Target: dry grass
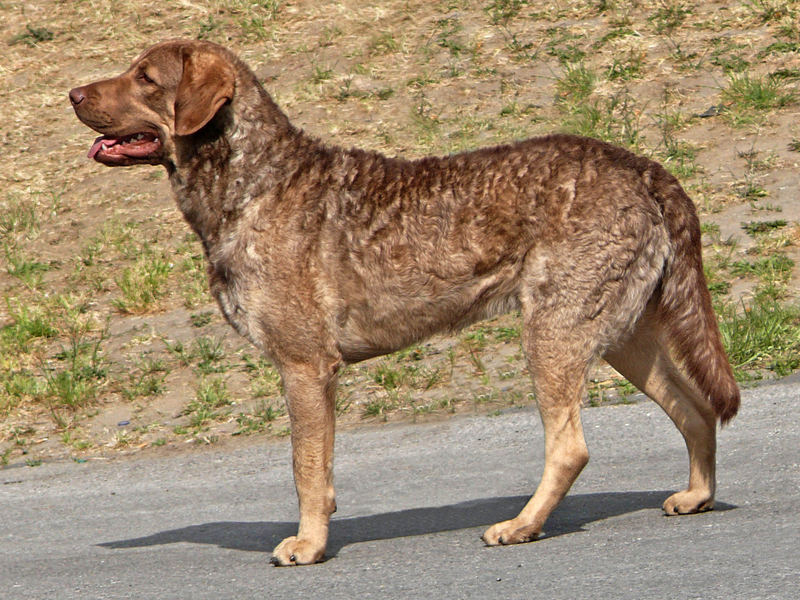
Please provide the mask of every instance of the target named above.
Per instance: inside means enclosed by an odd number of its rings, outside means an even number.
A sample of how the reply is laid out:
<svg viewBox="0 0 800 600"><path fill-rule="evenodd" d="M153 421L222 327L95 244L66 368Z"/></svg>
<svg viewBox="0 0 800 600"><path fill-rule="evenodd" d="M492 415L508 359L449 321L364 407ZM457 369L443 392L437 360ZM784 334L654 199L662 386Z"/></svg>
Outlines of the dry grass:
<svg viewBox="0 0 800 600"><path fill-rule="evenodd" d="M237 433L266 432L284 436L287 426L274 373L222 324L206 292L200 247L184 228L159 169L106 169L83 158L93 135L73 115L65 96L72 86L119 72L148 44L171 37L200 37L231 46L245 58L296 124L331 142L410 156L457 151L564 129L605 138L660 160L676 173L693 195L713 236L707 235L709 264L720 302L734 303L779 287L782 302L794 299L797 269L781 270L779 285L730 266L745 259L757 265L756 253L798 258L798 90L800 78L800 2L562 1L343 1L224 0L197 2L45 0L38 2L4 1L0 30L0 123L0 254L2 258L0 318L0 458L14 460L23 450L41 454L168 446L183 438L209 444ZM395 356L350 368L343 377L338 411L344 423L500 408L531 402L527 377L510 317ZM591 377L591 402L629 393L612 373L601 371ZM782 243L747 236L741 222L786 220ZM197 414L209 368L227 395L212 411ZM195 347L202 338L220 339L225 359L212 361ZM147 298L131 296L142 280L153 286Z"/></svg>

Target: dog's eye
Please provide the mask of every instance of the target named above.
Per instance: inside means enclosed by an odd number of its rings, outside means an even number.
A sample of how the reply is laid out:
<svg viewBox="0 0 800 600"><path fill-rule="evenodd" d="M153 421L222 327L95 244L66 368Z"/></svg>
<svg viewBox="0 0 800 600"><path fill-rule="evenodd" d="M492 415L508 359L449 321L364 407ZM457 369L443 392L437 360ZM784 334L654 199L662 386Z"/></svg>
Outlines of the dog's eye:
<svg viewBox="0 0 800 600"><path fill-rule="evenodd" d="M140 80L146 82L144 83L152 84L156 82L144 71L140 71L137 77Z"/></svg>

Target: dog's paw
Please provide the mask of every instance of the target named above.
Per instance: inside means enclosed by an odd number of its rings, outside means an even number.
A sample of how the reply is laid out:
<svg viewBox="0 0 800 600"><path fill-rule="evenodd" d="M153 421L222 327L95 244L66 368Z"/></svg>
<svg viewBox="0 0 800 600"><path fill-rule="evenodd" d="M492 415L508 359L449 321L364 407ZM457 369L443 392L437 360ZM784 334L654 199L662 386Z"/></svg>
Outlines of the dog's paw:
<svg viewBox="0 0 800 600"><path fill-rule="evenodd" d="M493 525L480 537L486 545L491 546L515 544L528 542L536 540L540 534L540 527L529 525L522 525L515 519L505 521Z"/></svg>
<svg viewBox="0 0 800 600"><path fill-rule="evenodd" d="M271 563L276 566L292 566L312 564L320 561L324 555L325 547L306 539L300 539L295 536L291 536L283 540L275 549L272 554Z"/></svg>
<svg viewBox="0 0 800 600"><path fill-rule="evenodd" d="M713 495L707 491L689 490L685 490L674 494L665 500L662 507L666 515L670 516L690 514L712 510L714 505Z"/></svg>

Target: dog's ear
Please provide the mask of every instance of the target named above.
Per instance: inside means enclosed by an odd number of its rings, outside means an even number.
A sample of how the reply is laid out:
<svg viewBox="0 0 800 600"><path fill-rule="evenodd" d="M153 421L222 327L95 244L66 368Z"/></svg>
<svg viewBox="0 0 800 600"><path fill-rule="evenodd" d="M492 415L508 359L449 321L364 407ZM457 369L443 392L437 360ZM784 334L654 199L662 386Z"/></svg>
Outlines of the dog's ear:
<svg viewBox="0 0 800 600"><path fill-rule="evenodd" d="M193 134L207 124L224 104L233 98L235 81L234 71L230 63L214 52L192 50L185 53L183 60L183 73L177 91L175 102L175 130L177 135L183 136Z"/></svg>

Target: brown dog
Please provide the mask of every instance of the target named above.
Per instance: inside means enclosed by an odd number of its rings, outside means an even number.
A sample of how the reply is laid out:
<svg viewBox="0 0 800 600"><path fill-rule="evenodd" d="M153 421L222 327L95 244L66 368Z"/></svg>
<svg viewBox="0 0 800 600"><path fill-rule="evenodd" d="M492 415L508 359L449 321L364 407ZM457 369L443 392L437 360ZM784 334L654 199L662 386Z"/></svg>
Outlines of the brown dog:
<svg viewBox="0 0 800 600"><path fill-rule="evenodd" d="M402 348L435 332L456 330L475 321L513 309L522 311L524 346L545 431L546 457L542 481L532 498L516 518L491 526L482 537L489 546L532 541L589 459L579 414L589 364L602 356L665 410L685 438L690 460L689 487L664 501L666 514L683 514L712 509L715 486L715 421L727 422L739 409L739 392L725 355L703 275L699 226L693 204L674 177L654 162L595 140L560 134L446 157L408 161L368 152L329 147L292 126L247 67L228 50L204 41L170 41L149 48L120 76L73 89L69 95L79 120L101 133L88 155L106 165L162 164L166 167L180 209L205 246L212 292L230 324L273 359L283 378L292 428L293 462L300 512L299 532L274 549L273 563L283 565L314 563L323 557L335 503L332 476L335 388L340 366Z"/></svg>

